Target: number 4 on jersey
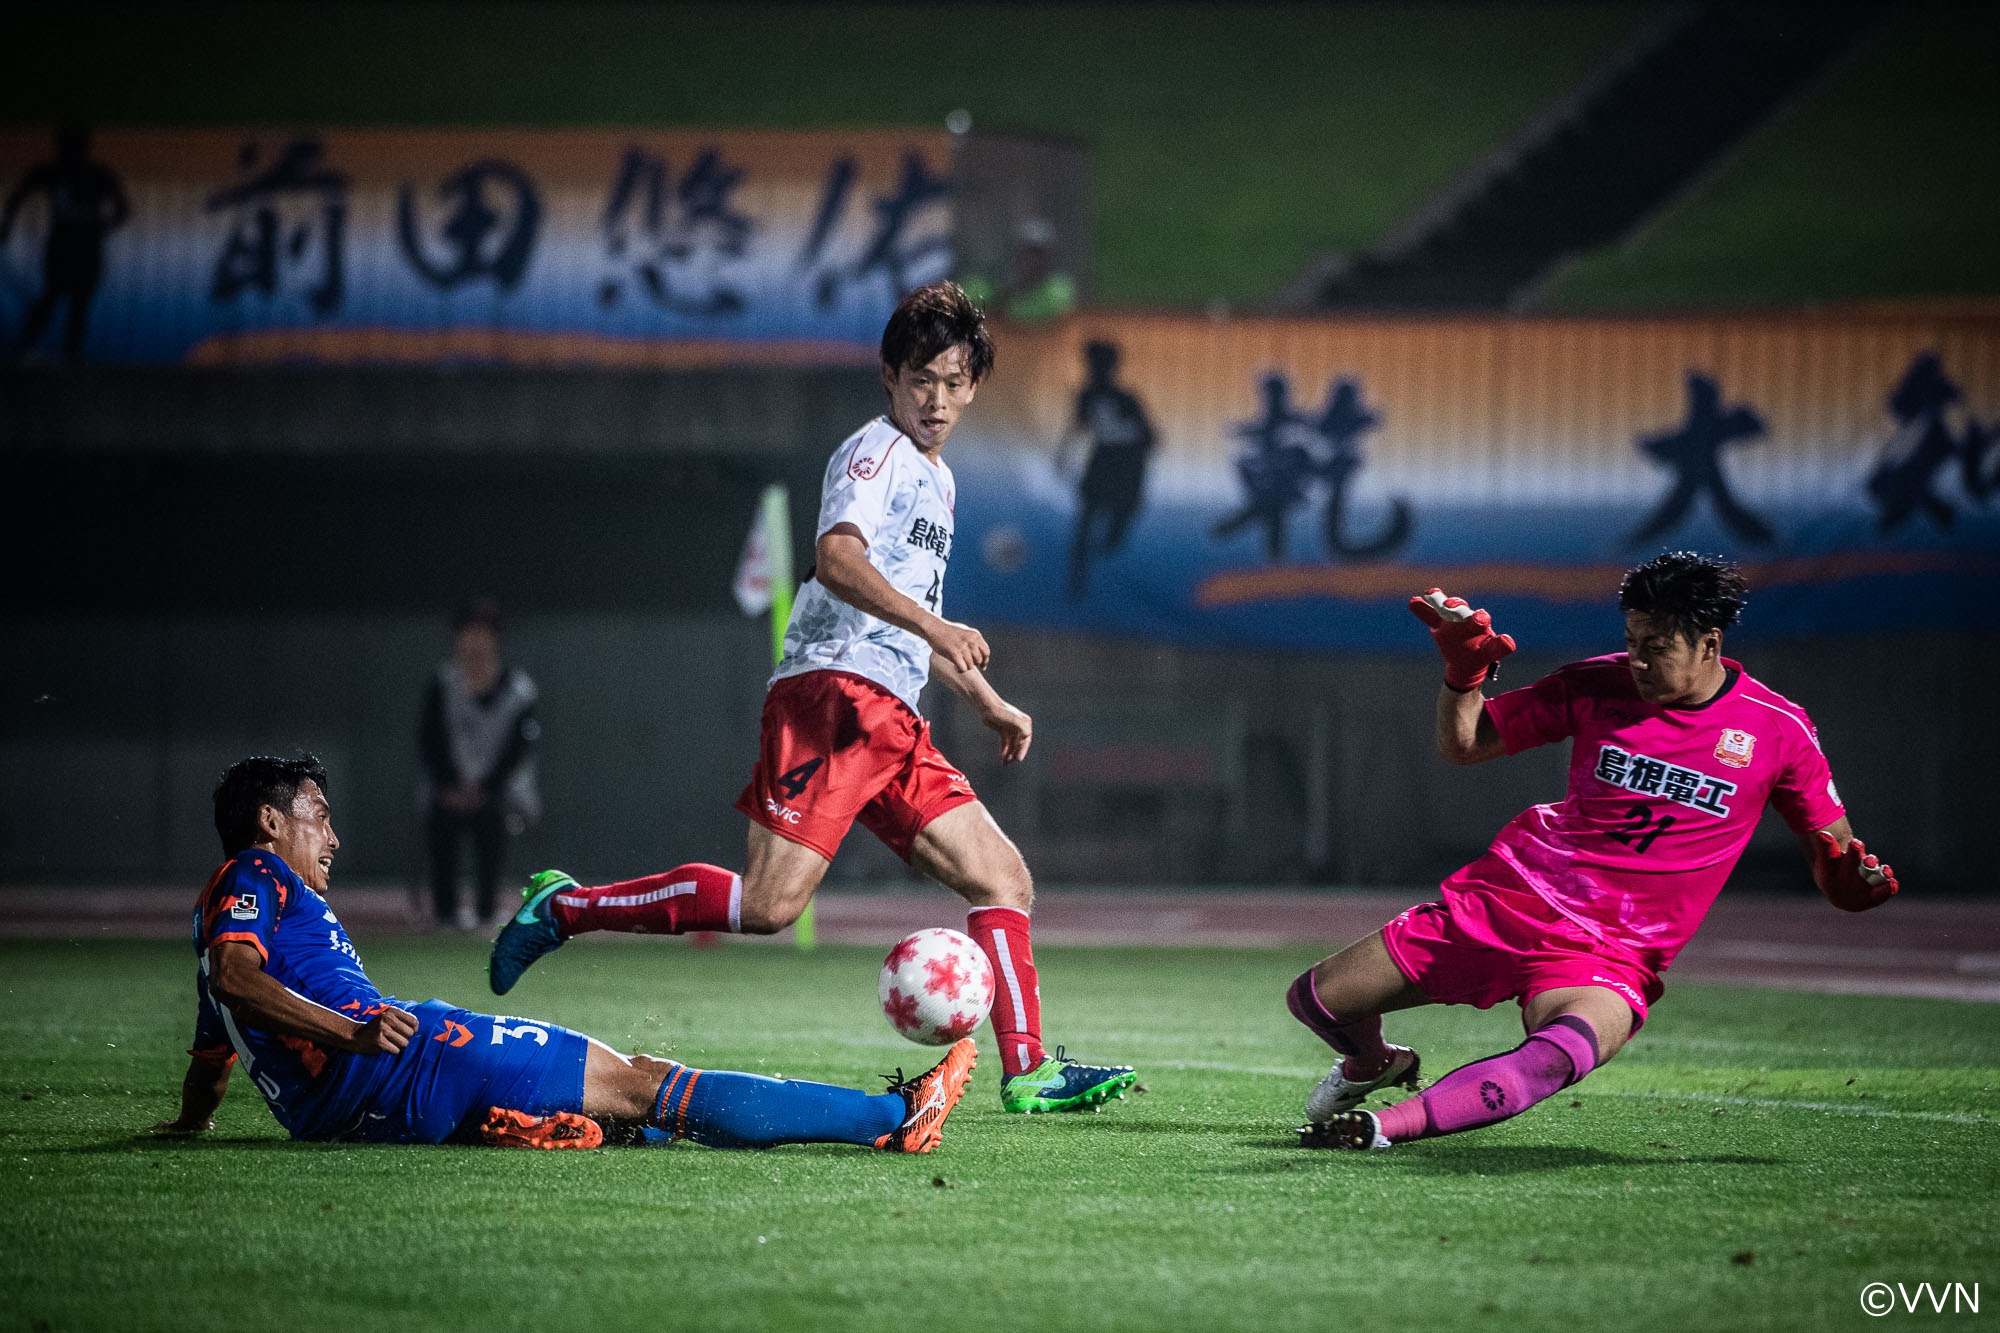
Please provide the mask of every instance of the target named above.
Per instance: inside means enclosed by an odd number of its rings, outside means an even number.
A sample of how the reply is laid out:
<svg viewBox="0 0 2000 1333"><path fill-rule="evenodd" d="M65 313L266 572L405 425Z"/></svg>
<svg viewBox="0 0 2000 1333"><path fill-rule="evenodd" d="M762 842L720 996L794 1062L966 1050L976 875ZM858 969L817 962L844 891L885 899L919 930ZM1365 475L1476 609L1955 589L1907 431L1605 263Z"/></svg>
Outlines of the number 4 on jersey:
<svg viewBox="0 0 2000 1333"><path fill-rule="evenodd" d="M810 780L823 764L824 758L816 757L801 764L778 777L776 782L784 791L788 800L796 800Z"/></svg>

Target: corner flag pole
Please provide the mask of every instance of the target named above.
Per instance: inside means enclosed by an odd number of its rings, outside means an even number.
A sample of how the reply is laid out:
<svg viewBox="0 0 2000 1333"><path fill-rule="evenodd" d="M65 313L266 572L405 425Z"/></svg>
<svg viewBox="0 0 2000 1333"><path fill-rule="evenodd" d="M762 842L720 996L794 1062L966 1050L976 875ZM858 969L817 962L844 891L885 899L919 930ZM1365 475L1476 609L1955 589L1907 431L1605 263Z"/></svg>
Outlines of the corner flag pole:
<svg viewBox="0 0 2000 1333"><path fill-rule="evenodd" d="M760 500L760 520L769 550L771 601L771 635L774 666L782 660L785 635L794 601L794 586L788 491L780 483L766 486ZM796 948L809 951L816 946L816 934L813 901L809 898L794 927Z"/></svg>

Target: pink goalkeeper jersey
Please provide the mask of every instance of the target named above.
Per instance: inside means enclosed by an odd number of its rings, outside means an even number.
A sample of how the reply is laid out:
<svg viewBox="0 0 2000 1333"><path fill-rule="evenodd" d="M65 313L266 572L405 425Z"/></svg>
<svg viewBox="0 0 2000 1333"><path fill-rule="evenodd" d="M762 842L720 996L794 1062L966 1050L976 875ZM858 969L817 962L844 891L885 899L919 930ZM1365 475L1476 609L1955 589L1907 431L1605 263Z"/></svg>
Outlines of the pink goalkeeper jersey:
<svg viewBox="0 0 2000 1333"><path fill-rule="evenodd" d="M1509 754L1574 737L1566 799L1559 805L1536 805L1506 825L1490 848L1553 907L1601 938L1641 951L1662 968L1692 937L1750 839L1767 802L1798 832L1826 827L1845 814L1806 712L1723 659L1730 676L1721 694L1704 705L1667 709L1640 698L1622 652L1566 665L1532 685L1496 696L1485 704Z"/></svg>

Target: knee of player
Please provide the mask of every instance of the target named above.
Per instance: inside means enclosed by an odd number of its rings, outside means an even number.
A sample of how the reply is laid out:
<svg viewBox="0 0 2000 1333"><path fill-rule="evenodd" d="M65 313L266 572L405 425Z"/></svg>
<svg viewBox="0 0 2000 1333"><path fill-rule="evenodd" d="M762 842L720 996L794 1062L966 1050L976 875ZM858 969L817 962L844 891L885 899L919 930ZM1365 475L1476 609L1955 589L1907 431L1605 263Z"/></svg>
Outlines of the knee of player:
<svg viewBox="0 0 2000 1333"><path fill-rule="evenodd" d="M1032 876L1019 852L1014 850L1010 863L994 875L986 887L993 905L1008 907L1027 913L1032 909L1035 897Z"/></svg>
<svg viewBox="0 0 2000 1333"><path fill-rule="evenodd" d="M739 916L741 932L745 934L766 935L778 932L793 924L803 911L804 900L796 902L765 899L753 899L746 889Z"/></svg>

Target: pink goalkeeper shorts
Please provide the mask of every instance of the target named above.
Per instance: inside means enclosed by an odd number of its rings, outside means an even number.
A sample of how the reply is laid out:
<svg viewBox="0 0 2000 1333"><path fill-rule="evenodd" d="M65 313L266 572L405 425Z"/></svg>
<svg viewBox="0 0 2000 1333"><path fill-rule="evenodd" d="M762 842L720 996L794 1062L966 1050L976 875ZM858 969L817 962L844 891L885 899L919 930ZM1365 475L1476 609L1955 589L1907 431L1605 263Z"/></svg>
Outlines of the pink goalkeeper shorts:
<svg viewBox="0 0 2000 1333"><path fill-rule="evenodd" d="M1575 986L1598 986L1619 993L1635 1015L1634 1032L1646 1021L1648 1009L1665 991L1654 968L1638 955L1593 936L1525 886L1511 867L1490 853L1444 880L1442 900L1410 907L1382 928L1383 941L1396 968L1435 1002L1489 1008L1505 998L1525 1002L1544 991Z"/></svg>

